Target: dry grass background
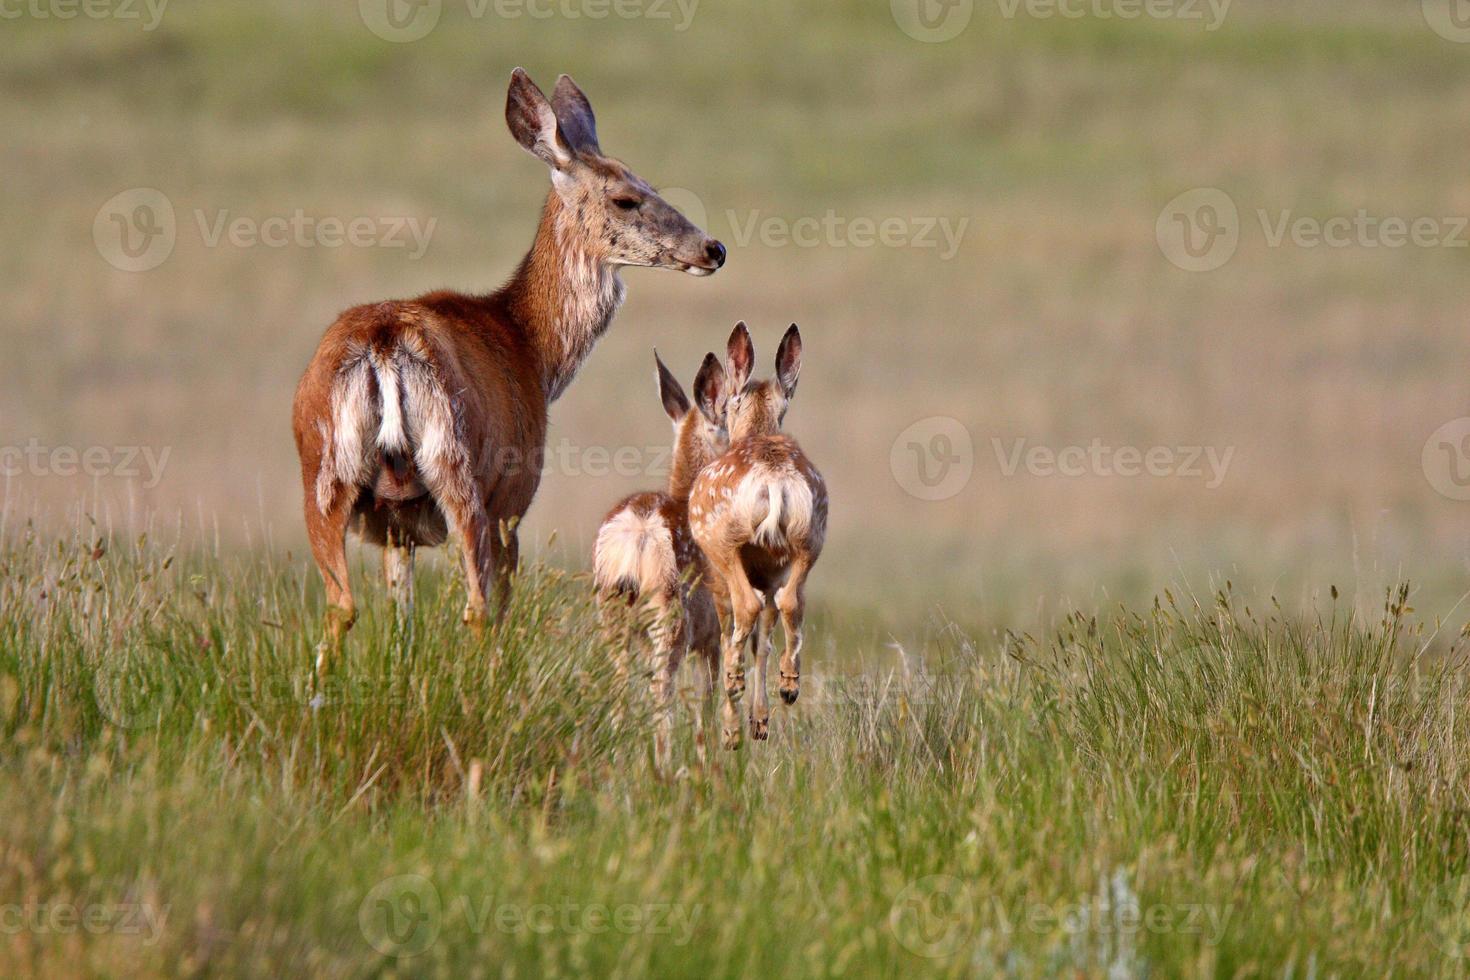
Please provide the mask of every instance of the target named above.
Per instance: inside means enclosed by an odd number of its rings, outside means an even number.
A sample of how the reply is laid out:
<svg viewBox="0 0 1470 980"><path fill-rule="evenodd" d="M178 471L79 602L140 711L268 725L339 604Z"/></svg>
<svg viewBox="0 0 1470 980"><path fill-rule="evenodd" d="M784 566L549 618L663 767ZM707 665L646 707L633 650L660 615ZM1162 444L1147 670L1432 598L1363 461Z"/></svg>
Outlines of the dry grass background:
<svg viewBox="0 0 1470 980"><path fill-rule="evenodd" d="M654 182L694 193L733 252L726 270L708 282L632 269L628 304L568 395L553 410L553 445L657 447L667 438L648 369L652 345L687 374L740 316L753 324L762 361L789 320L809 338L806 374L788 421L835 487L832 545L813 587L829 607L864 607L890 623L937 604L967 622L1150 595L1174 579L1220 576L1294 602L1336 585L1369 600L1401 575L1427 584L1421 613L1447 612L1465 580L1470 506L1437 495L1419 465L1428 434L1470 409L1464 281L1470 249L1269 248L1254 213L1470 215L1462 126L1470 106L1470 51L1429 31L1417 3L1236 3L1218 31L1182 22L1010 17L984 2L958 39L930 45L904 35L883 2L701 4L686 32L663 20L470 19L456 2L424 41L390 45L363 28L355 3L172 3L152 33L131 22L23 18L6 24L0 109L0 288L0 445L145 445L172 450L163 482L18 477L7 484L7 523L70 524L85 505L111 523L217 529L223 541L301 551L298 483L287 421L292 387L323 329L343 306L440 287L493 288L528 245L546 176L506 134L500 111L509 68L523 63L544 85L571 71L597 106L605 146ZM288 215L298 207L315 216L409 215L438 221L428 253L414 262L400 249L206 247L193 214ZM1191 479L1003 476L991 440L1036 444L1235 447L1227 479L1214 491ZM831 211L843 217L968 219L959 252L946 262L932 249L739 245L727 212L790 220ZM1242 212L1241 247L1220 270L1188 274L1166 261L1153 235L1160 209L1182 190L1221 187ZM178 246L163 266L140 274L110 268L91 241L102 202L134 186L162 189L179 213ZM975 474L957 497L928 503L906 494L889 470L899 432L928 415L958 418L974 436ZM560 533L549 555L579 565L607 502L658 477L602 478L550 472L528 521L536 540Z"/></svg>

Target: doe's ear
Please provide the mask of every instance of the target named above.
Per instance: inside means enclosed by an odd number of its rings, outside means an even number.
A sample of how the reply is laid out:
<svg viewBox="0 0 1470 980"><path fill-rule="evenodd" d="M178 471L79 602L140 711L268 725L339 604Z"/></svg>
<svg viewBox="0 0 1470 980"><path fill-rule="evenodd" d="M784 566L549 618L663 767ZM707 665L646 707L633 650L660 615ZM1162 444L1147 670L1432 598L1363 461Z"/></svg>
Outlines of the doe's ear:
<svg viewBox="0 0 1470 980"><path fill-rule="evenodd" d="M744 387L753 368L754 358L754 348L748 328L743 320L737 323L727 343L727 362L728 380L731 392L737 392Z"/></svg>
<svg viewBox="0 0 1470 980"><path fill-rule="evenodd" d="M778 348L776 359L776 370L777 378L783 389L785 396L789 400L793 397L800 371L802 352L802 342L798 327L793 323L784 336Z"/></svg>
<svg viewBox="0 0 1470 980"><path fill-rule="evenodd" d="M571 148L577 152L588 152L601 155L596 129L596 123L592 108L586 96L569 75L563 73L559 78L552 96L552 107L563 134Z"/></svg>
<svg viewBox="0 0 1470 980"><path fill-rule="evenodd" d="M660 396L666 414L677 424L690 410L690 404L686 395L678 381L665 365L655 349L655 358Z"/></svg>
<svg viewBox="0 0 1470 980"><path fill-rule="evenodd" d="M694 382L694 395L696 403L704 416L713 424L717 426L723 425L728 393L725 386L726 378L724 368L715 353L711 352L706 354Z"/></svg>
<svg viewBox="0 0 1470 980"><path fill-rule="evenodd" d="M573 158L573 152L562 131L550 102L521 67L513 71L508 90L506 108L506 120L511 133L524 148L554 169L561 170L570 164Z"/></svg>

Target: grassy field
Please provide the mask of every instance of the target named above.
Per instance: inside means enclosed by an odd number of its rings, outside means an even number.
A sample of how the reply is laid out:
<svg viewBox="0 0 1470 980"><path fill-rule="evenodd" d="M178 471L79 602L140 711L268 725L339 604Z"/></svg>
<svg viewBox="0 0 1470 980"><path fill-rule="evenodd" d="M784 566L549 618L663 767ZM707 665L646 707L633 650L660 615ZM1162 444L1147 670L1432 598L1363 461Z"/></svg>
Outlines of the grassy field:
<svg viewBox="0 0 1470 980"><path fill-rule="evenodd" d="M299 571L202 555L174 557L154 544L20 539L0 556L0 974L25 975L783 976L798 975L1233 976L1462 975L1470 948L1465 656L1421 627L1396 592L1374 618L1358 619L1335 601L1306 621L1229 594L1163 597L1155 608L1099 620L1077 614L1047 636L972 637L955 628L935 631L922 656L903 653L812 669L797 706L777 709L771 741L733 753L703 750L694 736L692 691L681 708L674 780L652 778L645 697L618 684L586 603L586 584L553 570L531 570L504 627L479 642L453 624L458 583L432 579L413 623L397 623L372 603L338 671L318 687L312 679L312 625L321 601Z"/></svg>
<svg viewBox="0 0 1470 980"><path fill-rule="evenodd" d="M1470 55L1440 3L1303 0L1187 6L1205 17L1113 17L1126 3L976 2L954 38L925 41L898 1L633 3L640 16L580 17L599 0L565 0L545 19L511 1L445 0L424 38L393 42L373 32L375 0L175 0L64 18L61 0L36 0L0 21L0 346L0 975L669 975L1236 976L1463 975L1470 960L1470 839L1462 629L1470 617L1470 335L1464 325L1470 178L1463 165ZM503 91L515 64L544 84L570 71L595 104L603 143L727 243L731 261L708 281L633 269L625 308L552 415L553 463L526 523L524 583L506 626L478 640L457 627L462 595L452 561L429 555L416 621L392 622L367 551L354 560L364 612L338 673L314 690L310 669L323 597L305 550L288 412L293 386L325 327L344 306L441 287L494 287L527 247L547 178L504 130ZM654 344L684 378L740 317L750 321L763 365L787 322L801 323L807 356L788 426L827 475L834 499L828 550L814 574L806 689L794 709L776 708L771 742L728 755L697 744L692 694L680 709L677 779L652 778L645 698L620 687L595 634L583 573L598 519L626 491L659 485L666 432L648 361ZM134 272L108 233L151 190L175 215L166 258ZM376 238L336 247L311 232L277 247L218 230L304 220L371 223ZM1388 244L1391 222L1429 222L1428 239Z"/></svg>

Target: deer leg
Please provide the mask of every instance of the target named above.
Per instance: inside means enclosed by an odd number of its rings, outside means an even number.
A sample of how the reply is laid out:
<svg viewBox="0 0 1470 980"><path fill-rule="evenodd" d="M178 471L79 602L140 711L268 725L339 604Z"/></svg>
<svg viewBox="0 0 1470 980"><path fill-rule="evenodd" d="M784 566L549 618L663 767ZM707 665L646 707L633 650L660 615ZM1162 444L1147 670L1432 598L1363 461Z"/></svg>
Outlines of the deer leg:
<svg viewBox="0 0 1470 980"><path fill-rule="evenodd" d="M604 642L614 653L619 699L614 705L611 720L614 726L621 726L624 700L628 695L628 684L631 671L633 632L633 612L626 598L618 593L609 591L600 593L598 597L598 615L601 632Z"/></svg>
<svg viewBox="0 0 1470 980"><path fill-rule="evenodd" d="M324 581L327 602L324 637L317 650L316 671L319 677L329 669L331 661L340 653L344 636L356 622L356 611L350 583L346 551L346 534L351 508L344 498L325 514L318 508L313 495L309 490L305 509L307 529L314 558Z"/></svg>
<svg viewBox="0 0 1470 980"><path fill-rule="evenodd" d="M650 628L651 682L655 715L654 756L656 771L661 775L667 775L670 770L674 676L683 653L682 647L686 639L683 618L680 613L678 596L661 594L649 601L654 620Z"/></svg>
<svg viewBox="0 0 1470 980"><path fill-rule="evenodd" d="M400 621L406 623L411 621L414 607L414 548L412 544L400 544L391 531L383 550L383 567L385 582Z"/></svg>
<svg viewBox="0 0 1470 980"><path fill-rule="evenodd" d="M726 698L723 713L722 742L727 749L739 748L741 732L738 703L745 690L744 659L745 648L756 626L762 603L749 582L737 557L727 568L726 577L729 587L732 625L726 634L725 659L725 680Z"/></svg>
<svg viewBox="0 0 1470 980"><path fill-rule="evenodd" d="M461 507L452 508L448 515L462 538L462 551L467 590L467 599L462 621L477 632L482 631L486 618L486 588L490 578L494 530L491 526L483 507L477 499Z"/></svg>
<svg viewBox="0 0 1470 980"><path fill-rule="evenodd" d="M811 566L811 560L802 554L793 560L787 581L776 594L776 605L780 612L785 635L785 644L780 663L780 694L784 704L791 705L798 700L800 685L800 656L803 638L802 631L804 615L804 594L805 582Z"/></svg>
<svg viewBox="0 0 1470 980"><path fill-rule="evenodd" d="M755 686L751 700L750 717L751 736L755 740L767 740L770 711L767 677L767 671L776 619L776 607L768 603L763 605L753 637L755 652Z"/></svg>
<svg viewBox="0 0 1470 980"><path fill-rule="evenodd" d="M503 621L509 609L514 577L518 569L519 553L517 528L514 523L503 522L490 541L491 557L494 569L494 588L496 608L495 617L497 623Z"/></svg>

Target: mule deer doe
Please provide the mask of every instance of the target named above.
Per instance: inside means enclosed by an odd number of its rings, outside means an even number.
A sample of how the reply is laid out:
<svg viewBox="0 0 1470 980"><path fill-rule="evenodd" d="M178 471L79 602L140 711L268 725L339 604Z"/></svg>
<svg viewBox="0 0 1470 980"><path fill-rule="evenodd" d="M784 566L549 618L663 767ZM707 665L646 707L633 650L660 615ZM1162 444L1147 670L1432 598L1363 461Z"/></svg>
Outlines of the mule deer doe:
<svg viewBox="0 0 1470 980"><path fill-rule="evenodd" d="M689 498L696 476L729 446L725 425L726 382L724 370L714 353L707 354L694 382L694 408L677 380L655 353L661 402L674 427L674 444L667 492L641 492L626 497L613 507L599 528L594 551L594 581L604 617L612 628L622 627L624 614L642 604L649 619L649 658L656 715L655 767L666 772L669 763L674 681L681 662L691 649L698 654L708 683L700 685L701 693L714 683L719 659L720 628L711 594L701 580L704 568L689 527ZM634 659L630 648L624 651L624 670Z"/></svg>
<svg viewBox="0 0 1470 980"><path fill-rule="evenodd" d="M784 626L785 644L780 663L780 694L788 706L798 700L805 582L823 547L829 499L823 478L794 440L779 431L797 385L803 346L797 326L791 325L778 347L775 379L749 383L755 352L745 323L736 326L728 342L727 382L731 393L726 412L730 449L700 473L690 497L691 533L704 554L721 627L726 698L722 710L722 740L726 749L738 748L741 738L738 702L745 689L744 647L753 636L756 682L750 709L751 738L762 740L768 737L769 711L766 671L778 613Z"/></svg>
<svg viewBox="0 0 1470 980"><path fill-rule="evenodd" d="M319 670L357 618L346 561L345 533L352 524L367 541L384 546L384 571L399 608L411 609L413 549L443 543L451 528L461 537L467 585L466 624L484 624L488 579L495 577L498 613L503 615L518 557L516 525L529 507L540 482L549 404L563 393L624 298L619 266L653 266L709 276L724 263L725 247L700 231L622 163L601 153L590 103L569 76L561 75L550 101L520 67L511 74L505 116L515 140L550 168L552 183L532 246L506 285L486 296L437 291L409 300L359 306L347 311L329 328L298 386L292 421L304 482L306 523L313 554L325 582L329 608Z"/></svg>

